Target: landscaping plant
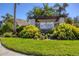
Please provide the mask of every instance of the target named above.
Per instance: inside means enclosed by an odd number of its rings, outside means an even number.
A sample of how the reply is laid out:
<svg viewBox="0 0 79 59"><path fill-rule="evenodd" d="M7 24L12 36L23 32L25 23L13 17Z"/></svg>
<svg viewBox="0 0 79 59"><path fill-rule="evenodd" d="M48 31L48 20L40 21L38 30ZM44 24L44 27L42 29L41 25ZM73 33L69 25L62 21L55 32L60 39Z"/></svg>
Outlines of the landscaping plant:
<svg viewBox="0 0 79 59"><path fill-rule="evenodd" d="M39 36L40 35L40 31L36 26L32 25L27 25L29 26L24 27L22 31L19 33L20 37L25 38L34 38L35 36Z"/></svg>
<svg viewBox="0 0 79 59"><path fill-rule="evenodd" d="M78 35L79 37L79 28L76 27L72 25L64 23L60 24L58 24L60 25L55 28L51 30L50 34L51 38L56 39L66 40L79 39Z"/></svg>
<svg viewBox="0 0 79 59"><path fill-rule="evenodd" d="M6 32L2 35L5 37L12 37L13 36L12 32Z"/></svg>

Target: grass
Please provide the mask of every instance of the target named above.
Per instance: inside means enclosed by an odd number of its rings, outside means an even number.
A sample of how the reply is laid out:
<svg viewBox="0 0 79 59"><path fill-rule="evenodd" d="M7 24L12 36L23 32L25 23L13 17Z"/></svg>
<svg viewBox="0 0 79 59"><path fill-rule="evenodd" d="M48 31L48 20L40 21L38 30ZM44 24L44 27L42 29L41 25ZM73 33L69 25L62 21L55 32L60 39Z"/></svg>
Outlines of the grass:
<svg viewBox="0 0 79 59"><path fill-rule="evenodd" d="M47 56L79 56L79 40L34 40L30 39L16 38L2 38L1 40L3 45L10 49L23 53L31 55L39 55L42 56L40 55Z"/></svg>

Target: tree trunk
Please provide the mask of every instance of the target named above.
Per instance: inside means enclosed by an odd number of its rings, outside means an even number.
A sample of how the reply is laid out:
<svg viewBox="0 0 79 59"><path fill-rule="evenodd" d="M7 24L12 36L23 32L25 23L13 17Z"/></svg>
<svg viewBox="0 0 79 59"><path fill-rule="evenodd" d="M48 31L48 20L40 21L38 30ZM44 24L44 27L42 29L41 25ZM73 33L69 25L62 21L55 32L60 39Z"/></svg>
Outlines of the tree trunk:
<svg viewBox="0 0 79 59"><path fill-rule="evenodd" d="M16 33L16 3L14 3L14 33Z"/></svg>

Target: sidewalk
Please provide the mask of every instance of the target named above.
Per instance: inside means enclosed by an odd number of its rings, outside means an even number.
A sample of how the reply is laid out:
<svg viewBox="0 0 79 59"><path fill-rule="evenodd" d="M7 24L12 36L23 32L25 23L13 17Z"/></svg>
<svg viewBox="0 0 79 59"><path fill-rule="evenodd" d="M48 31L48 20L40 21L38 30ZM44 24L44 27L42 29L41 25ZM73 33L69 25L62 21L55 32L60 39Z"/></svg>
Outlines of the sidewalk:
<svg viewBox="0 0 79 59"><path fill-rule="evenodd" d="M0 44L0 56L28 56L23 54L22 54L9 50L5 48Z"/></svg>

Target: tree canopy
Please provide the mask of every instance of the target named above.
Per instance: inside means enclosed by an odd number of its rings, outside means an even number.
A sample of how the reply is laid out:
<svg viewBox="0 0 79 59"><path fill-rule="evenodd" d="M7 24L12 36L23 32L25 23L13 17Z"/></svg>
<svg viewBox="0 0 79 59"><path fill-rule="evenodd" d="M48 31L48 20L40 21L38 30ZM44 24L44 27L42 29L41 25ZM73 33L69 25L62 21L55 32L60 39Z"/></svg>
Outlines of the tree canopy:
<svg viewBox="0 0 79 59"><path fill-rule="evenodd" d="M57 16L64 15L68 15L66 12L66 7L69 5L67 3L59 4L57 3L53 6L49 6L48 3L44 3L43 6L44 7L35 7L26 14L28 14L28 18L33 17L45 16L43 17L48 16Z"/></svg>

